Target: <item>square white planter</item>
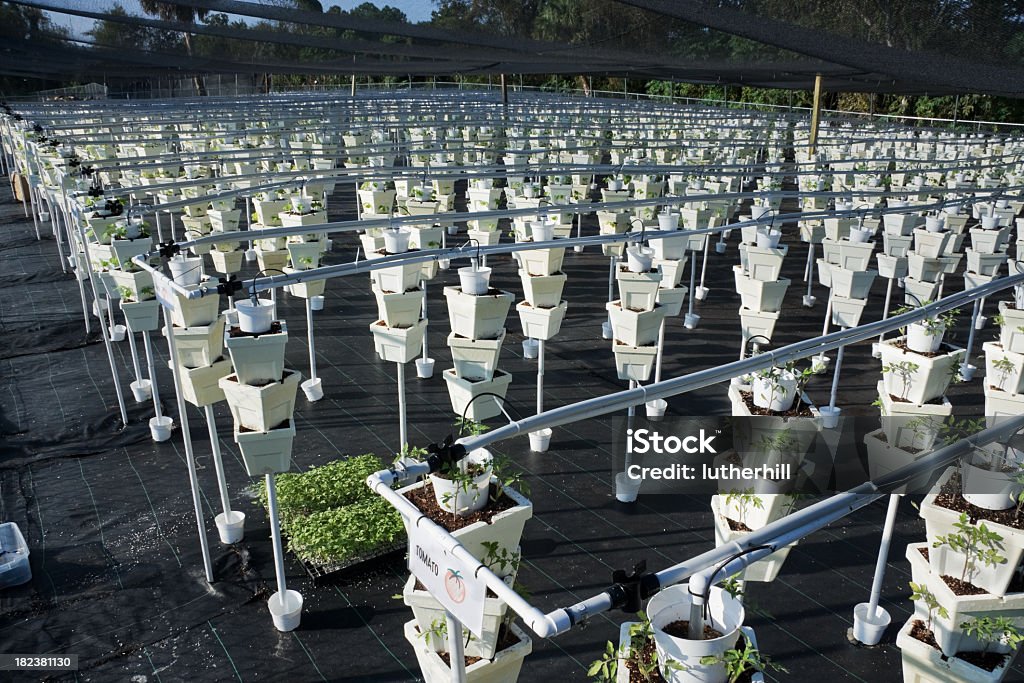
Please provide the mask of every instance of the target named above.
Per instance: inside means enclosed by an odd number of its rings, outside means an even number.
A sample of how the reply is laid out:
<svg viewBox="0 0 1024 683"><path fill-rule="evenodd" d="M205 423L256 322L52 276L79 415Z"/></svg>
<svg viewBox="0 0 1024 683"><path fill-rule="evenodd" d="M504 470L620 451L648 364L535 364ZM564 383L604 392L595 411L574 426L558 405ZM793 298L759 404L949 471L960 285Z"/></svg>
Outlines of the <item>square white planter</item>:
<svg viewBox="0 0 1024 683"><path fill-rule="evenodd" d="M951 237L951 233L947 232L929 232L923 229L917 229L913 231L914 241L914 250L917 254L929 258L939 258L944 252L948 241Z"/></svg>
<svg viewBox="0 0 1024 683"><path fill-rule="evenodd" d="M908 273L909 277L915 280L928 283L936 283L943 273L943 266L942 261L938 258L930 258L924 257L914 252L910 252L907 257L908 269Z"/></svg>
<svg viewBox="0 0 1024 683"><path fill-rule="evenodd" d="M1007 261L1008 257L1007 253L980 253L968 248L966 251L967 263L967 270L981 275L990 276L997 276L1003 264Z"/></svg>
<svg viewBox="0 0 1024 683"><path fill-rule="evenodd" d="M906 236L911 234L915 226L920 221L920 217L913 214L885 214L883 217L883 225L887 234L899 235Z"/></svg>
<svg viewBox="0 0 1024 683"><path fill-rule="evenodd" d="M946 418L952 414L952 404L944 396L941 403L916 404L907 402L895 401L885 389L883 382L878 382L877 387L881 404L881 417L882 429L886 436L887 442L898 448L910 448L919 451L926 451L932 448Z"/></svg>
<svg viewBox="0 0 1024 683"><path fill-rule="evenodd" d="M999 310L1004 322L1000 329L1000 343L1004 349L1016 353L1024 353L1024 310L1019 310L1013 307L1010 302L1000 301Z"/></svg>
<svg viewBox="0 0 1024 683"><path fill-rule="evenodd" d="M960 513L938 505L936 501L938 493L956 471L956 467L949 467L939 479L932 491L925 497L920 506L920 516L925 520L927 540L932 547L929 553L929 562L932 572L958 578L963 574L965 555L946 546L934 547L938 537L955 531L954 525L959 521ZM1007 596L1006 590L1016 570L1024 557L1024 531L988 520L982 520L987 528L1002 538L998 552L1006 561L993 567L980 562L976 562L975 573L967 576L966 580L996 596Z"/></svg>
<svg viewBox="0 0 1024 683"><path fill-rule="evenodd" d="M457 377L471 381L488 380L492 379L497 366L498 360L503 342L506 337L506 331L502 330L500 335L496 339L482 340L476 340L452 333L448 335L447 342L452 354L455 366L454 370Z"/></svg>
<svg viewBox="0 0 1024 683"><path fill-rule="evenodd" d="M845 241L839 242L839 249L840 259L838 265L848 270L855 271L864 271L868 269L875 246L875 242L860 243L856 243Z"/></svg>
<svg viewBox="0 0 1024 683"><path fill-rule="evenodd" d="M287 266L289 255L287 249L267 250L256 248L258 265L261 271L267 271L282 270Z"/></svg>
<svg viewBox="0 0 1024 683"><path fill-rule="evenodd" d="M209 325L217 319L220 313L219 295L215 291L196 299L187 299L174 291L174 306L171 310L171 323L180 327L188 327ZM195 289L199 286L190 286L185 289Z"/></svg>
<svg viewBox="0 0 1024 683"><path fill-rule="evenodd" d="M783 261L788 251L788 246L772 249L740 245L741 261L747 274L752 278L766 282L773 282L779 279Z"/></svg>
<svg viewBox="0 0 1024 683"><path fill-rule="evenodd" d="M661 271L662 275L662 280L660 284L661 288L670 288L677 287L681 282L689 259L670 260L668 259L659 259L655 258L652 265Z"/></svg>
<svg viewBox="0 0 1024 683"><path fill-rule="evenodd" d="M238 230L241 215L241 211L236 208L231 210L209 210L208 215L212 231L217 232L233 232Z"/></svg>
<svg viewBox="0 0 1024 683"><path fill-rule="evenodd" d="M688 290L684 285L672 288L662 288L658 290L656 302L659 306L664 308L666 317L674 317L679 315L685 302Z"/></svg>
<svg viewBox="0 0 1024 683"><path fill-rule="evenodd" d="M460 287L444 287L444 293L447 303L451 330L456 334L473 339L495 339L503 332L507 315L514 298L511 293L497 290L497 294L474 295L463 293Z"/></svg>
<svg viewBox="0 0 1024 683"><path fill-rule="evenodd" d="M938 356L930 357L896 348L894 342L905 340L904 336L884 341L880 345L882 367L907 363L905 372L892 371L883 373L883 384L885 392L911 403L924 404L938 398L943 397L950 383L953 368L959 368L966 353L965 349L952 349Z"/></svg>
<svg viewBox="0 0 1024 683"><path fill-rule="evenodd" d="M969 231L973 250L982 254L993 254L1005 250L1010 236L1011 228L1007 228L988 230L981 228L974 228Z"/></svg>
<svg viewBox="0 0 1024 683"><path fill-rule="evenodd" d="M987 342L982 345L986 360L986 385L1011 394L1021 394L1024 390L1024 353L1016 353L1005 350L1002 345L996 342ZM997 362L1003 367L996 367Z"/></svg>
<svg viewBox="0 0 1024 683"><path fill-rule="evenodd" d="M567 302L563 301L556 306L546 307L535 307L524 301L517 304L516 308L519 315L525 337L541 340L549 340L559 333L567 308Z"/></svg>
<svg viewBox="0 0 1024 683"><path fill-rule="evenodd" d="M906 256L913 243L913 236L907 236L891 235L888 233L883 234L883 250L886 255L898 257Z"/></svg>
<svg viewBox="0 0 1024 683"><path fill-rule="evenodd" d="M944 274L950 275L956 272L960 262L963 258L963 254L956 254L951 256L947 255L940 257L941 267Z"/></svg>
<svg viewBox="0 0 1024 683"><path fill-rule="evenodd" d="M780 311L787 290L792 281L783 277L775 282L767 282L755 279L746 275L741 266L733 266L735 286L737 293L741 296L742 306L753 311L766 312L776 312Z"/></svg>
<svg viewBox="0 0 1024 683"><path fill-rule="evenodd" d="M841 264L840 243L836 241L825 239L822 243L823 258L827 263L837 265Z"/></svg>
<svg viewBox="0 0 1024 683"><path fill-rule="evenodd" d="M758 582L771 582L777 577L790 551L797 544L794 543L781 548L771 555L749 565L743 575L743 580ZM732 531L726 518L720 510L720 496L713 496L711 500L711 507L714 518L716 547L732 543L741 539L751 532L744 532Z"/></svg>
<svg viewBox="0 0 1024 683"><path fill-rule="evenodd" d="M314 268L319 265L320 258L322 251L320 242L316 241L309 242L289 242L285 245L289 255L290 266L294 269L301 270Z"/></svg>
<svg viewBox="0 0 1024 683"><path fill-rule="evenodd" d="M258 336L241 335L233 337L229 334L225 341L232 363L240 381L246 384L257 385L268 382L280 381L284 372L284 355L288 336L286 326L282 320L280 332L262 334Z"/></svg>
<svg viewBox="0 0 1024 683"><path fill-rule="evenodd" d="M519 253L520 267L531 275L551 275L561 271L565 252L565 248L553 248L551 249L536 249Z"/></svg>
<svg viewBox="0 0 1024 683"><path fill-rule="evenodd" d="M443 374L448 390L453 412L460 417L464 415L469 419L478 422L495 417L501 414L500 404L494 396L485 396L477 400L473 400L476 396L486 393L494 394L503 400L513 377L509 373L496 369L492 379L475 381L459 378L456 374L454 369L446 369Z"/></svg>
<svg viewBox="0 0 1024 683"><path fill-rule="evenodd" d="M518 643L496 654L494 659L481 659L466 668L466 683L515 683L519 677L523 661L532 651L532 640L516 626L511 625L512 632L519 638ZM452 676L451 669L438 654L426 646L416 627L416 619L405 623L405 637L413 648L425 683L450 683Z"/></svg>
<svg viewBox="0 0 1024 683"><path fill-rule="evenodd" d="M832 241L838 241L849 237L851 227L856 225L856 218L824 218L824 226L825 236Z"/></svg>
<svg viewBox="0 0 1024 683"><path fill-rule="evenodd" d="M937 297L940 283L934 282L927 282L916 279L908 275L904 278L905 298L906 305L918 306L921 302L934 301Z"/></svg>
<svg viewBox="0 0 1024 683"><path fill-rule="evenodd" d="M135 256L142 255L148 253L152 248L152 239L149 237L141 237L132 240L126 239L112 239L110 243L110 247L112 255L123 269Z"/></svg>
<svg viewBox="0 0 1024 683"><path fill-rule="evenodd" d="M632 273L626 265L619 263L616 269L616 279L620 300L625 308L636 311L652 311L656 302L657 292L661 284L663 276L659 270L642 273Z"/></svg>
<svg viewBox="0 0 1024 683"><path fill-rule="evenodd" d="M904 624L897 637L897 645L902 651L902 679L904 683L997 683L1005 677L1013 658L1009 657L1002 665L991 672L984 670L956 657L945 658L941 651L910 636L913 624L919 617L915 615Z"/></svg>
<svg viewBox="0 0 1024 683"><path fill-rule="evenodd" d="M865 299L845 297L833 294L832 299L832 324L841 327L851 328L859 325L860 319L867 302Z"/></svg>
<svg viewBox="0 0 1024 683"><path fill-rule="evenodd" d="M1012 394L988 387L986 382L985 391L985 414L988 419L989 427L999 422L998 418L1005 417L1017 417L1024 413L1024 394Z"/></svg>
<svg viewBox="0 0 1024 683"><path fill-rule="evenodd" d="M231 364L227 359L216 362L209 367L189 368L178 367L183 398L190 403L198 407L203 407L224 400L224 395L218 384L219 380L231 373Z"/></svg>
<svg viewBox="0 0 1024 683"><path fill-rule="evenodd" d="M469 657L479 657L483 659L490 659L494 658L501 623L508 609L507 604L496 598L486 597L483 606L483 628L480 637L473 636L466 645L465 641L469 631L463 627L463 639L465 655ZM438 601L431 596L428 591L415 589L417 579L411 575L402 589L403 603L412 608L413 614L421 633L436 622L445 620L445 610ZM447 646L447 642L437 642L432 638L429 643L423 638L418 638L424 647L435 652L445 652Z"/></svg>
<svg viewBox="0 0 1024 683"><path fill-rule="evenodd" d="M158 329L159 323L160 303L155 300L150 300L138 302L126 302L122 300L120 305L128 330L132 332L152 331Z"/></svg>
<svg viewBox="0 0 1024 683"><path fill-rule="evenodd" d="M873 270L852 270L834 264L831 268L832 293L838 297L858 299L866 299L870 293L871 286L878 273Z"/></svg>
<svg viewBox="0 0 1024 683"><path fill-rule="evenodd" d="M233 417L236 428L260 432L265 432L279 427L292 418L297 390L302 376L298 371L286 370L282 380L259 386L253 386L240 383L236 375L229 375L219 380L218 384L223 392Z"/></svg>
<svg viewBox="0 0 1024 683"><path fill-rule="evenodd" d="M947 617L932 612L932 629L943 652L956 653L962 646L972 649L978 646L976 639L963 633L959 625L973 618L989 616L1003 616L1011 619L1018 628L1024 627L1024 594L1012 594L1002 597L988 593L977 595L957 596L931 568L930 564L921 553L921 549L928 550L930 560L931 548L930 543L914 543L907 546L905 555L910 564L913 582L927 586L947 612ZM915 601L915 617L927 622L928 616L926 605Z"/></svg>
<svg viewBox="0 0 1024 683"><path fill-rule="evenodd" d="M369 326L373 335L375 350L379 357L385 361L400 363L407 363L417 358L421 352L427 324L427 320L421 320L407 327L388 327L384 320L379 320Z"/></svg>
<svg viewBox="0 0 1024 683"><path fill-rule="evenodd" d="M889 474L903 467L928 454L928 451L912 452L897 447L888 442L883 430L879 429L864 436L869 474L873 480ZM930 477L927 473L910 480L898 488L894 493L922 493L928 485Z"/></svg>
<svg viewBox="0 0 1024 683"><path fill-rule="evenodd" d="M292 448L295 434L294 421L290 421L288 425L264 432L240 431L236 425L234 432L234 439L239 448L248 475L252 477L286 472L290 469Z"/></svg>
<svg viewBox="0 0 1024 683"><path fill-rule="evenodd" d="M831 276L831 271L834 265L822 258L818 258L816 261L816 270L819 283L824 287L831 289L832 285Z"/></svg>
<svg viewBox="0 0 1024 683"><path fill-rule="evenodd" d="M327 222L327 216L325 211L319 211L303 214L297 214L285 211L278 214L279 221L283 227L299 227L306 226L321 225Z"/></svg>
<svg viewBox="0 0 1024 683"><path fill-rule="evenodd" d="M378 288L382 291L400 293L415 289L419 286L422 269L420 263L404 263L399 265L383 268L371 272L371 277Z"/></svg>
<svg viewBox="0 0 1024 683"><path fill-rule="evenodd" d="M646 346L656 342L661 324L666 313L659 305L651 310L638 312L623 307L620 301L606 302L606 308L609 312L610 320L613 330L613 338L631 346Z"/></svg>
<svg viewBox="0 0 1024 683"><path fill-rule="evenodd" d="M800 236L802 241L812 244L820 244L825 237L826 233L824 225L815 221L800 221Z"/></svg>
<svg viewBox="0 0 1024 683"><path fill-rule="evenodd" d="M525 300L534 306L556 306L561 300L561 296L567 277L565 273L557 273L550 275L543 275L533 276L520 269L519 274L523 287Z"/></svg>
<svg viewBox="0 0 1024 683"><path fill-rule="evenodd" d="M741 306L739 310L741 325L742 335L744 339L749 339L754 336L762 336L771 340L777 322L780 316L780 312L764 312L748 309Z"/></svg>
<svg viewBox="0 0 1024 683"><path fill-rule="evenodd" d="M266 200L268 201L253 200L253 205L255 213L257 214L258 222L268 227L273 226L280 225L280 221L278 215L286 209L290 203L288 200Z"/></svg>
<svg viewBox="0 0 1024 683"><path fill-rule="evenodd" d="M612 344L618 379L623 380L632 380L644 382L649 379L655 363L657 354L657 343L645 346L633 346L625 344L617 340L613 340Z"/></svg>
<svg viewBox="0 0 1024 683"><path fill-rule="evenodd" d="M680 234L662 238L650 238L649 243L654 252L655 257L665 259L682 259L686 254L687 248L689 240L684 231L678 231Z"/></svg>
<svg viewBox="0 0 1024 683"><path fill-rule="evenodd" d="M755 496L760 502L760 507L747 499L746 495L740 496L731 496L727 493L720 493L712 496L712 506L718 513L743 524L753 530L757 530L787 515L794 510L797 500L794 496L787 494L762 493ZM736 492L746 494L750 492L744 490ZM729 485L722 483L719 488Z"/></svg>
<svg viewBox="0 0 1024 683"><path fill-rule="evenodd" d="M877 253L876 259L879 276L889 279L897 279L905 277L908 273L908 258L892 256L882 253Z"/></svg>
<svg viewBox="0 0 1024 683"><path fill-rule="evenodd" d="M415 289L404 292L383 292L375 284L371 286L378 306L378 317L390 327L409 327L419 321L425 294L422 289Z"/></svg>
<svg viewBox="0 0 1024 683"><path fill-rule="evenodd" d="M451 533L475 558L482 558L488 553L484 543L497 542L499 551L503 549L510 553L516 551L519 546L526 521L532 516L532 503L515 489L506 488L505 493L516 503L513 507L495 514L489 523L482 521L476 522ZM426 485L426 481L422 481L399 490L399 495ZM494 399L484 398L474 402L474 406ZM403 517L403 523L408 525L408 520ZM445 375L452 372L448 370Z"/></svg>
<svg viewBox="0 0 1024 683"><path fill-rule="evenodd" d="M215 272L226 274L236 273L240 271L242 267L242 261L244 254L243 250L223 251L219 249L214 249L210 253Z"/></svg>
<svg viewBox="0 0 1024 683"><path fill-rule="evenodd" d="M431 249L440 249L442 242L444 229L440 227L430 226L409 226L410 233L409 246L412 249L430 250ZM384 247L382 243L378 248Z"/></svg>
<svg viewBox="0 0 1024 683"><path fill-rule="evenodd" d="M173 331L176 351L176 359L179 365L189 369L209 366L223 355L225 322L223 315L214 322L205 326L196 326L185 328L175 327Z"/></svg>
<svg viewBox="0 0 1024 683"><path fill-rule="evenodd" d="M291 295L300 298L306 299L323 295L326 283L325 279L317 279L289 284L284 287L285 291ZM291 274L304 272L303 270L286 267L282 271L287 274Z"/></svg>

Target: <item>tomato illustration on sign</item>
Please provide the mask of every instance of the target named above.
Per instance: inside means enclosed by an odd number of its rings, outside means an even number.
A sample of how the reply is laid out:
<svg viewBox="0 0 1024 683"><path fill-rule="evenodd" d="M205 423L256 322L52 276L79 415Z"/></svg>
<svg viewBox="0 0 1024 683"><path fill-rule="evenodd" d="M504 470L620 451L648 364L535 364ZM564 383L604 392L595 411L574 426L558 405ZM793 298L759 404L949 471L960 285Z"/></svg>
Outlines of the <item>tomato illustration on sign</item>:
<svg viewBox="0 0 1024 683"><path fill-rule="evenodd" d="M445 574L444 581L446 591L451 599L458 604L463 602L466 597L466 587L463 579L458 571L449 568Z"/></svg>

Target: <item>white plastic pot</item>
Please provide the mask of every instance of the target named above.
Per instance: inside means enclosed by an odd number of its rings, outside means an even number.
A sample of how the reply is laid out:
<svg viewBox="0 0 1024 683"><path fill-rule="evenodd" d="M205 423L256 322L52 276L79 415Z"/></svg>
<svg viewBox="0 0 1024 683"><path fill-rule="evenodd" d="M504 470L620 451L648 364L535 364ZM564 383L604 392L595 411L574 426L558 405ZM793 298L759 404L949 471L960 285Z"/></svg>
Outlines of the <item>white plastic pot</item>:
<svg viewBox="0 0 1024 683"><path fill-rule="evenodd" d="M661 420L664 416L668 405L666 399L656 399L646 402L645 407L647 418L654 421Z"/></svg>
<svg viewBox="0 0 1024 683"><path fill-rule="evenodd" d="M491 268L487 267L481 267L475 268L471 266L467 267L459 268L458 272L463 293L474 295L481 295L486 294L489 288L489 280L491 273Z"/></svg>
<svg viewBox="0 0 1024 683"><path fill-rule="evenodd" d="M239 326L242 332L252 334L262 334L269 331L274 320L275 308L274 302L268 299L257 299L255 302L249 299L235 301Z"/></svg>
<svg viewBox="0 0 1024 683"><path fill-rule="evenodd" d="M962 496L970 503L978 507L990 510L1006 510L1016 505L1016 497L1021 489L1021 485L1017 483L1013 472L994 471L968 462L963 462L961 466L963 479L962 488Z"/></svg>
<svg viewBox="0 0 1024 683"><path fill-rule="evenodd" d="M550 428L540 430L529 433L530 451L542 453L546 452L549 448L552 432Z"/></svg>
<svg viewBox="0 0 1024 683"><path fill-rule="evenodd" d="M555 223L544 221L534 221L530 223L531 236L533 242L543 242L552 241L554 238Z"/></svg>
<svg viewBox="0 0 1024 683"><path fill-rule="evenodd" d="M140 379L130 383L130 387L136 402L141 403L146 402L152 395L152 387L150 379Z"/></svg>
<svg viewBox="0 0 1024 683"><path fill-rule="evenodd" d="M152 439L157 442L162 442L170 440L173 423L173 419L168 416L162 416L160 417L154 417L149 420L149 425Z"/></svg>
<svg viewBox="0 0 1024 683"><path fill-rule="evenodd" d="M303 599L299 592L288 589L283 595L279 592L275 592L267 602L275 628L282 632L291 632L300 625Z"/></svg>
<svg viewBox="0 0 1024 683"><path fill-rule="evenodd" d="M654 250L649 248L637 246L626 249L627 265L630 272L637 273L641 273L650 271L652 267L654 255Z"/></svg>
<svg viewBox="0 0 1024 683"><path fill-rule="evenodd" d="M823 428L828 429L834 429L838 426L841 413L841 408L837 407L823 406L819 408L819 413L822 419L821 423Z"/></svg>
<svg viewBox="0 0 1024 683"><path fill-rule="evenodd" d="M615 474L614 485L616 500L623 503L632 503L636 501L642 481L642 479L635 479L631 478L624 472Z"/></svg>
<svg viewBox="0 0 1024 683"><path fill-rule="evenodd" d="M867 243L873 235L873 231L869 229L854 227L851 228L849 238L852 243Z"/></svg>
<svg viewBox="0 0 1024 683"><path fill-rule="evenodd" d="M719 661L721 656L736 645L745 614L742 603L717 586L711 588L708 604L710 618L706 623L722 633L720 637L708 640L691 640L668 635L662 629L670 623L681 620L689 622L692 598L686 585L676 585L661 591L649 601L647 610L652 624L659 668L666 680L675 682L690 681L705 683L726 683L727 674L724 664ZM683 667L683 671L675 672L666 666L669 661L677 662ZM713 663L702 663L706 658L713 658Z"/></svg>
<svg viewBox="0 0 1024 683"><path fill-rule="evenodd" d="M421 379L430 379L433 375L435 364L435 359L431 358L420 358L415 361L416 365L417 377Z"/></svg>
<svg viewBox="0 0 1024 683"><path fill-rule="evenodd" d="M794 373L784 370L779 373L777 377L771 378L756 376L752 383L753 399L756 406L776 412L784 412L790 410L797 398L798 379Z"/></svg>
<svg viewBox="0 0 1024 683"><path fill-rule="evenodd" d="M911 351L922 353L933 353L937 352L942 342L945 330L942 328L938 329L934 334L929 333L928 328L924 325L920 323L911 323L907 329L907 336L906 340L907 346Z"/></svg>
<svg viewBox="0 0 1024 683"><path fill-rule="evenodd" d="M700 318L699 314L688 313L684 315L684 327L691 330L696 328L699 322Z"/></svg>
<svg viewBox="0 0 1024 683"><path fill-rule="evenodd" d="M215 516L215 522L221 543L228 545L240 542L244 537L244 532L245 514L239 511L233 511L226 513L220 513Z"/></svg>
<svg viewBox="0 0 1024 683"><path fill-rule="evenodd" d="M758 230L756 238L756 246L760 248L769 249L773 249L777 248L781 238L781 231L777 229L772 229L770 230Z"/></svg>
<svg viewBox="0 0 1024 683"><path fill-rule="evenodd" d="M322 379L318 377L305 380L300 385L308 401L314 402L322 399L324 395L322 384Z"/></svg>
<svg viewBox="0 0 1024 683"><path fill-rule="evenodd" d="M383 231L385 250L390 254L398 254L407 252L409 248L409 243L411 232L408 228L396 228L394 229L387 229Z"/></svg>
<svg viewBox="0 0 1024 683"><path fill-rule="evenodd" d="M468 485L462 486L453 481L434 474L430 475L436 501L442 509L452 513L464 515L483 509L488 504L488 492L492 470L493 456L485 449L476 449L457 464L461 471L465 472L468 466L481 465L485 468L484 472L474 477Z"/></svg>
<svg viewBox="0 0 1024 683"><path fill-rule="evenodd" d="M168 265L172 280L179 285L187 286L200 284L203 274L202 262L202 257L187 257L183 255L177 255L168 260Z"/></svg>
<svg viewBox="0 0 1024 683"><path fill-rule="evenodd" d="M925 227L928 232L941 232L945 226L944 218L937 216L928 216L925 220Z"/></svg>
<svg viewBox="0 0 1024 683"><path fill-rule="evenodd" d="M537 359L539 352L539 344L537 340L528 338L522 342L523 354L526 359Z"/></svg>

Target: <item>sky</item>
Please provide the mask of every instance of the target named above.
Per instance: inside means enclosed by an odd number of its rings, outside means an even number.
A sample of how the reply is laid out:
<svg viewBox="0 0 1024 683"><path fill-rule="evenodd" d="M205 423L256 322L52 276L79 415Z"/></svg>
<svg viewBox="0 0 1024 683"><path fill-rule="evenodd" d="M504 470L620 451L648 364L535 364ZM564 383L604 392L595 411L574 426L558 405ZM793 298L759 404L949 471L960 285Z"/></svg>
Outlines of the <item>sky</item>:
<svg viewBox="0 0 1024 683"><path fill-rule="evenodd" d="M373 4L382 5L390 5L403 11L411 22L416 23L429 20L434 6L432 0L375 0ZM55 23L69 28L73 34L82 35L92 27L93 21L88 19L55 13L49 13ZM333 5L345 10L349 10L367 0L321 0L325 10ZM130 14L142 14L137 0L117 0ZM259 4L259 0L254 0Z"/></svg>

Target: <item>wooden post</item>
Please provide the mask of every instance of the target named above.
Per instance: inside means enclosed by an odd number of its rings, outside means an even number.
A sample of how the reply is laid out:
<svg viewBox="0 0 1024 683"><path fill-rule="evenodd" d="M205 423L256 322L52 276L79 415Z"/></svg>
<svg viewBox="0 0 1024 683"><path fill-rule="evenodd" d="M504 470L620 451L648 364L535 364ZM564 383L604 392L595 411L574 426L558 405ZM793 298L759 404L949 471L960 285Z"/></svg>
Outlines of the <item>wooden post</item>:
<svg viewBox="0 0 1024 683"><path fill-rule="evenodd" d="M819 73L815 79L812 114L809 143L809 153L813 156L816 152L816 146L820 119L821 97L821 88L822 78Z"/></svg>
<svg viewBox="0 0 1024 683"><path fill-rule="evenodd" d="M508 92L506 76L503 72L500 76L500 82L502 101L503 105L508 103Z"/></svg>

